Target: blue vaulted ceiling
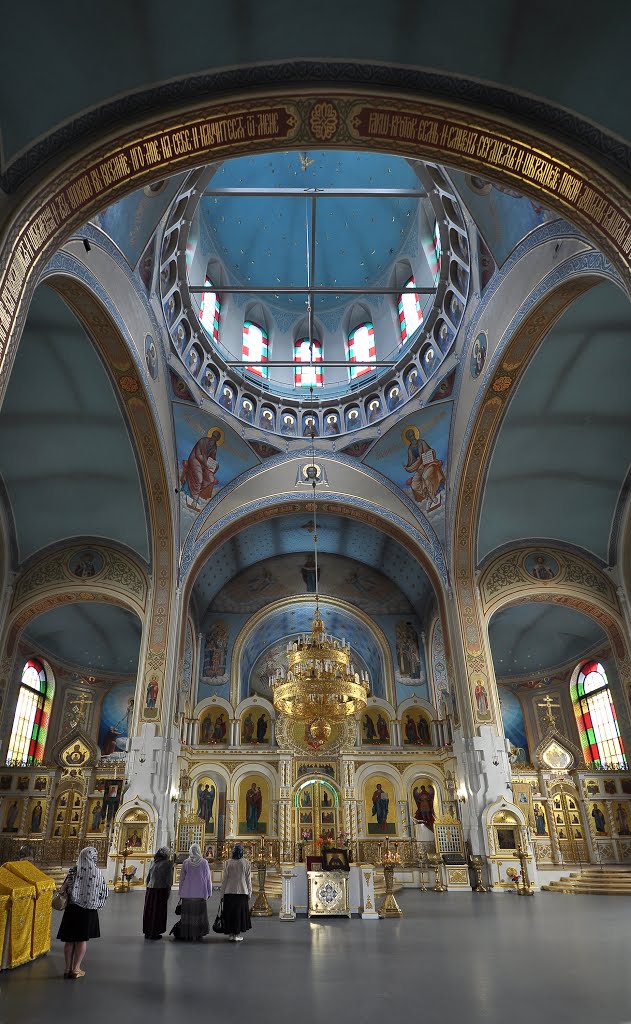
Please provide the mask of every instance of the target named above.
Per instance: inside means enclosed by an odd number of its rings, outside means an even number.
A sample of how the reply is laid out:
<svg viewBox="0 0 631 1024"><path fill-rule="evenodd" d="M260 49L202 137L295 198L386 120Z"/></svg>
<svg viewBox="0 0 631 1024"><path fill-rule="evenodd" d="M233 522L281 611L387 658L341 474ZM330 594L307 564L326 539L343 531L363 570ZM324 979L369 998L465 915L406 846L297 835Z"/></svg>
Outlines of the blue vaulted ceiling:
<svg viewBox="0 0 631 1024"><path fill-rule="evenodd" d="M24 635L24 643L32 643L32 654L44 652L54 659L58 659L67 664L76 666L98 678L100 672L128 675L133 678L137 670L141 637L141 623L137 616L125 609L113 605L91 601L73 603L45 612L29 623Z"/></svg>
<svg viewBox="0 0 631 1024"><path fill-rule="evenodd" d="M603 630L593 619L571 608L554 604L530 603L508 607L497 612L489 624L489 637L496 677L500 678L536 674L563 666L590 653L607 639Z"/></svg>
<svg viewBox="0 0 631 1024"><path fill-rule="evenodd" d="M194 598L202 624L215 597L226 583L249 566L273 557L298 552L313 552L312 520L308 514L295 514L271 519L252 526L242 533L226 542L218 551L213 553L200 571L194 586ZM434 599L433 586L418 562L395 541L372 527L333 515L321 515L318 520L318 550L328 554L344 556L369 566L393 582L408 600L422 621ZM326 577L322 575L322 590L326 593ZM296 593L305 592L297 580Z"/></svg>
<svg viewBox="0 0 631 1024"><path fill-rule="evenodd" d="M206 234L218 259L223 263L230 283L255 287L282 285L301 287L307 284L307 261L310 257L311 200L307 197L205 197L200 203L200 228L202 247ZM356 198L327 196L317 202L314 284L321 286L377 286L392 266L416 226L417 198ZM208 189L259 188L319 190L336 189L401 189L422 191L421 183L409 161L381 154L313 150L305 153L289 152L233 159L222 165L209 181ZM268 297L274 306L298 313L305 311L305 295L279 295ZM340 295L318 296L316 312L325 312L340 303Z"/></svg>
<svg viewBox="0 0 631 1024"><path fill-rule="evenodd" d="M0 416L0 471L17 527L17 542L20 561L51 543L82 536L112 539L130 547L147 560L149 556L144 505L135 457L126 426L106 372L88 336L67 307L51 289L45 286L36 289Z"/></svg>
<svg viewBox="0 0 631 1024"><path fill-rule="evenodd" d="M508 408L490 465L481 514L478 539L479 561L498 546L525 539L548 538L574 544L608 561L611 528L619 497L629 469L629 441L631 426L631 314L627 298L614 284L602 283L575 302L550 331L529 366Z"/></svg>

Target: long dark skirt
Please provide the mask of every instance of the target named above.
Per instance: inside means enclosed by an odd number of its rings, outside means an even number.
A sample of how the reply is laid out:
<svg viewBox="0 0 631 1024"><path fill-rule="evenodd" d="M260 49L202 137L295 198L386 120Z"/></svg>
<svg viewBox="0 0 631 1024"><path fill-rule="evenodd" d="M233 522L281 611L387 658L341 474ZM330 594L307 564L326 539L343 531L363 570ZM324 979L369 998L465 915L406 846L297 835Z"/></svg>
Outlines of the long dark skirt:
<svg viewBox="0 0 631 1024"><path fill-rule="evenodd" d="M207 908L207 903L205 899L192 899L181 898L181 914L180 919L173 928L171 933L176 938L186 941L200 939L210 932Z"/></svg>
<svg viewBox="0 0 631 1024"><path fill-rule="evenodd" d="M223 902L225 929L226 934L235 935L250 930L252 926L251 921L249 902L249 896L240 894L224 894L223 898Z"/></svg>
<svg viewBox="0 0 631 1024"><path fill-rule="evenodd" d="M148 888L146 891L143 918L143 933L150 938L157 938L165 932L167 927L167 909L170 890L165 888Z"/></svg>
<svg viewBox="0 0 631 1024"><path fill-rule="evenodd" d="M57 938L64 942L81 942L100 937L98 910L90 910L73 903L68 903L64 911L58 932Z"/></svg>

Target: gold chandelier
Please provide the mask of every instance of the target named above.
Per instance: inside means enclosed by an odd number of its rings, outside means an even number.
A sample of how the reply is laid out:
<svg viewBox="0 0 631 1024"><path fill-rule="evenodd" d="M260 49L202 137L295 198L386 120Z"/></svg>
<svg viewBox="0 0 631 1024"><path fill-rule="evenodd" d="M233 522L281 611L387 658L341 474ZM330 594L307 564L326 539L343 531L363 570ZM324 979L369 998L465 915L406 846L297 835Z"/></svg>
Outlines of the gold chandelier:
<svg viewBox="0 0 631 1024"><path fill-rule="evenodd" d="M319 608L316 505L315 493L318 471L315 462L315 444L312 465L307 468L306 474L313 487L313 531L315 555L315 598L316 606L310 633L305 633L287 644L287 668L279 668L276 674L270 678L274 706L281 713L291 718L305 722L310 741L315 748L321 746L330 736L333 722L339 721L362 710L367 704L369 681L366 671L360 674L351 663L351 648L345 639L340 640L326 634Z"/></svg>

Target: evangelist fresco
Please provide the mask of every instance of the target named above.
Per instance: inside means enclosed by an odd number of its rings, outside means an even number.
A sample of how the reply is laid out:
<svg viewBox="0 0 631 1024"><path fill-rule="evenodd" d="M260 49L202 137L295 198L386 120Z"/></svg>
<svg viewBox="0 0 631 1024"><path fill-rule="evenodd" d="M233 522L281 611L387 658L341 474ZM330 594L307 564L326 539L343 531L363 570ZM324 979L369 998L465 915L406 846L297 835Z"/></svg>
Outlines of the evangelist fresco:
<svg viewBox="0 0 631 1024"><path fill-rule="evenodd" d="M420 412L403 417L385 436L380 439L365 459L366 464L380 472L400 487L428 518L440 537L444 536L446 482L450 427L453 407L451 401L425 409Z"/></svg>
<svg viewBox="0 0 631 1024"><path fill-rule="evenodd" d="M98 742L102 757L125 752L133 715L136 684L131 681L115 685L106 695L102 703Z"/></svg>
<svg viewBox="0 0 631 1024"><path fill-rule="evenodd" d="M268 834L269 829L269 817L270 813L269 790L267 781L261 774L250 774L241 781L239 793L238 808L238 835Z"/></svg>
<svg viewBox="0 0 631 1024"><path fill-rule="evenodd" d="M365 783L364 794L364 799L367 829L367 834L381 836L396 834L396 804L390 783L380 776L373 776Z"/></svg>
<svg viewBox="0 0 631 1024"><path fill-rule="evenodd" d="M241 743L247 745L263 745L271 743L271 722L269 714L263 708L251 706L242 715L240 726L240 735Z"/></svg>
<svg viewBox="0 0 631 1024"><path fill-rule="evenodd" d="M223 707L209 709L202 714L199 725L199 743L203 745L223 745L228 743L229 739L228 733L229 727L229 722L227 714Z"/></svg>
<svg viewBox="0 0 631 1024"><path fill-rule="evenodd" d="M522 707L518 698L514 692L500 686L498 690L498 694L505 734L511 745L510 758L512 764L529 763L529 749Z"/></svg>
<svg viewBox="0 0 631 1024"><path fill-rule="evenodd" d="M524 197L517 191L506 186L493 183L481 177L453 170L451 174L455 185L474 219L486 243L498 265L502 265L522 238L540 225L558 218L535 201Z"/></svg>
<svg viewBox="0 0 631 1024"><path fill-rule="evenodd" d="M180 534L183 541L195 518L217 491L241 473L260 463L251 448L230 428L195 407L174 401L173 410L177 450L181 517Z"/></svg>
<svg viewBox="0 0 631 1024"><path fill-rule="evenodd" d="M426 713L413 709L409 708L404 714L402 724L402 730L403 744L407 746L430 746L432 743L431 730L431 723Z"/></svg>
<svg viewBox="0 0 631 1024"><path fill-rule="evenodd" d="M233 578L220 592L210 606L211 611L217 613L253 613L270 603L300 593L315 592L315 568L312 564L313 552L295 552L261 561ZM318 555L319 571L319 589L321 594L347 601L370 615L389 614L407 614L412 611L409 602L393 582L368 566L347 557L323 553Z"/></svg>

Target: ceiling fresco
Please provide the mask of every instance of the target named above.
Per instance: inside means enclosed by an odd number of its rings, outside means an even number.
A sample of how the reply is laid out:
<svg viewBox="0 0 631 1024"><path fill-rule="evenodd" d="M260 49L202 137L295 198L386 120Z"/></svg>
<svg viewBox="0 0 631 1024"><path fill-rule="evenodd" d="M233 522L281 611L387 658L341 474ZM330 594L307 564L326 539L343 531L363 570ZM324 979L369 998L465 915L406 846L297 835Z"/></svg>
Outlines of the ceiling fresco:
<svg viewBox="0 0 631 1024"><path fill-rule="evenodd" d="M299 554L304 558L313 548L311 516L306 513L273 518L250 526L246 533L232 538L215 551L200 571L194 585L194 599L202 624L214 599L228 582L250 567L280 555ZM434 603L434 591L429 579L418 562L394 540L370 526L338 516L321 515L318 522L318 550L325 555L338 555L368 567L388 580L404 595L422 620ZM295 593L304 593L304 580L297 575ZM357 585L350 584L351 589L358 589Z"/></svg>
<svg viewBox="0 0 631 1024"><path fill-rule="evenodd" d="M83 536L110 539L125 544L147 560L149 556L145 512L136 460L129 435L106 372L88 336L62 300L47 286L41 286L35 292L0 416L0 469L16 526L20 561L52 542Z"/></svg>
<svg viewBox="0 0 631 1024"><path fill-rule="evenodd" d="M629 466L629 433L631 425L631 344L631 313L626 296L612 284L602 283L577 300L552 328L528 367L505 416L491 460L481 512L478 540L479 561L500 545L523 539L555 539L586 549L607 562L612 522Z"/></svg>
<svg viewBox="0 0 631 1024"><path fill-rule="evenodd" d="M534 675L578 660L606 641L606 634L594 620L576 610L561 605L536 602L511 606L498 611L493 617L489 625L489 638L496 676L500 679L513 676Z"/></svg>
<svg viewBox="0 0 631 1024"><path fill-rule="evenodd" d="M99 672L134 676L138 663L141 639L141 623L137 616L128 610L109 604L91 601L68 604L43 613L29 624L23 635L23 644L31 643L35 652L42 649L52 657L70 665L76 665L98 677Z"/></svg>
<svg viewBox="0 0 631 1024"><path fill-rule="evenodd" d="M215 598L210 607L211 612L252 613L272 602L297 594L314 592L315 574L313 551L305 543L305 551L262 561L240 573L225 586ZM319 594L347 601L369 614L409 614L412 610L410 602L392 581L361 562L340 555L318 554Z"/></svg>
<svg viewBox="0 0 631 1024"><path fill-rule="evenodd" d="M261 463L248 445L229 427L191 405L175 402L173 406L179 477L180 515L180 535L183 542L191 526L207 502L227 483L246 470Z"/></svg>

